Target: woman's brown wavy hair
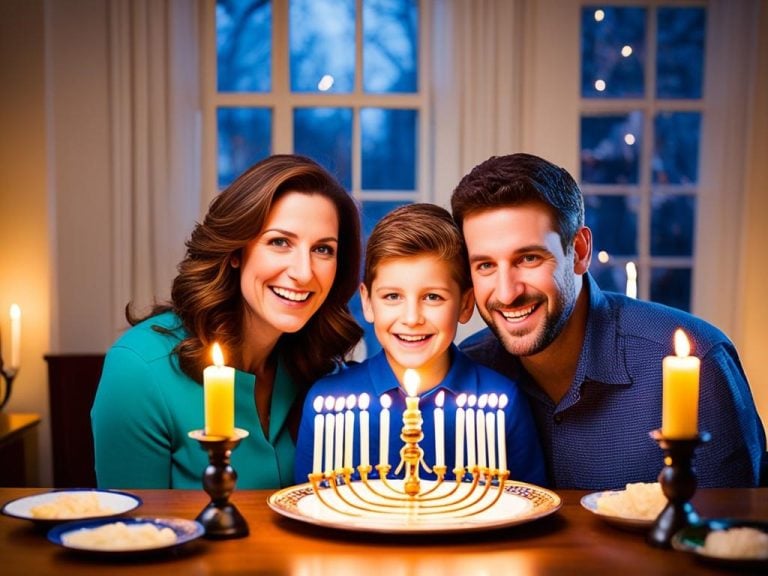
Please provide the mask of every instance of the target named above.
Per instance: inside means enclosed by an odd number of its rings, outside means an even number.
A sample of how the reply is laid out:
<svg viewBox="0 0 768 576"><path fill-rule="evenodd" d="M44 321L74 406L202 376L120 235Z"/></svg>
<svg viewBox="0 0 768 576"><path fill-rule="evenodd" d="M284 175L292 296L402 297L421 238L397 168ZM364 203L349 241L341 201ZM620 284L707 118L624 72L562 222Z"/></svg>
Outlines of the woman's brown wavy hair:
<svg viewBox="0 0 768 576"><path fill-rule="evenodd" d="M348 302L358 288L361 253L360 221L358 208L352 198L325 169L311 159L296 155L274 155L256 164L241 175L212 201L204 221L196 225L186 245L187 250L172 286L171 303L155 306L149 317L171 309L179 316L189 335L174 348L182 370L196 381L202 381L202 370L210 361L210 346L215 340L225 346L230 358L228 363L238 366L246 342L243 337L244 300L240 290L240 268L230 266L233 256L242 261L242 250L248 242L260 234L273 204L288 191L321 195L332 201L338 213L339 227L337 270L332 287L325 301L303 328L296 332L282 334L275 351L283 357L287 370L303 390L339 365L362 336L362 330L349 312ZM127 316L132 325L140 321L132 316L129 304Z"/></svg>

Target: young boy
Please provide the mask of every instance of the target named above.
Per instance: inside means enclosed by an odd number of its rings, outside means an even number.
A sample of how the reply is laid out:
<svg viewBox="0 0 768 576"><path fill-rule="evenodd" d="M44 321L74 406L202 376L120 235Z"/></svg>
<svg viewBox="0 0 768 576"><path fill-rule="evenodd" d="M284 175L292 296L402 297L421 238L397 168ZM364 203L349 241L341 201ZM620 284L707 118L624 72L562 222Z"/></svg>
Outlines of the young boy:
<svg viewBox="0 0 768 576"><path fill-rule="evenodd" d="M374 468L380 459L380 416L383 396L389 397L388 461L391 478L401 460L403 413L406 408L403 378L406 369L416 369L420 380L418 392L424 437L420 444L426 465L434 466L436 455L434 417L438 393L443 392L444 440L444 462L447 468L446 478L454 478L457 398L475 398L505 395L508 402L504 407L483 407L496 418L499 410L504 412L505 423L506 461L511 478L539 485L546 484L543 457L527 402L512 381L468 359L453 343L459 321L465 324L472 316L474 300L466 251L458 229L449 213L437 205L421 203L399 207L380 220L373 230L366 248L364 275L360 290L365 318L372 324L383 351L361 363L351 365L339 372L321 379L310 389L304 404L297 444L295 479L297 483L306 482L313 469L313 453L316 445L325 446L325 442L315 442L316 399L359 397L366 392L369 397L369 462ZM360 465L360 443L359 410L355 407L353 469ZM463 466L467 466L470 451L466 445L462 450ZM421 469L418 476L427 479L435 477ZM326 471L324 457L321 470ZM478 461L481 455L473 450Z"/></svg>

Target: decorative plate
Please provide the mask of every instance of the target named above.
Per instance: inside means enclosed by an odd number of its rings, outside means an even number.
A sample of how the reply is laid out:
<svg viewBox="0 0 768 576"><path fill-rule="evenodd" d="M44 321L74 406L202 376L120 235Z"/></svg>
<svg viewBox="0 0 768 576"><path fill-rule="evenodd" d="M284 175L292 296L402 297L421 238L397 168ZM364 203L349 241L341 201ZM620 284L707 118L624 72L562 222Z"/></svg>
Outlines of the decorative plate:
<svg viewBox="0 0 768 576"><path fill-rule="evenodd" d="M533 521L556 512L562 505L561 498L556 493L534 485L508 480L503 487L478 485L473 489L471 483L445 482L437 487L434 481L421 480L421 497L417 503L402 494L402 480L368 480L367 485L360 481L334 488L324 487L316 494L309 483L283 489L269 496L268 505L279 514L302 522L349 531L395 533L427 533L477 531L506 527Z"/></svg>
<svg viewBox="0 0 768 576"><path fill-rule="evenodd" d="M719 519L707 519L698 524L686 527L675 534L671 542L673 549L694 554L696 558L703 562L717 566L761 573L768 573L768 558L761 559L749 558L728 558L707 554L704 550L704 545L707 535L711 532L736 527L753 527L768 534L768 522L725 518Z"/></svg>
<svg viewBox="0 0 768 576"><path fill-rule="evenodd" d="M597 502L600 497L604 495L621 492L623 491L601 491L588 494L582 497L580 502L583 507L606 522L610 524L618 527L635 531L648 531L653 525L656 519L643 519L632 517L626 517L608 514L598 511Z"/></svg>
<svg viewBox="0 0 768 576"><path fill-rule="evenodd" d="M204 528L198 521L176 518L156 518L126 517L124 518L104 518L61 524L50 530L48 534L48 540L60 546L77 552L112 556L135 555L153 553L177 548L200 537L204 534ZM177 535L174 542L169 542L146 544L125 544L121 546L113 541L107 544L91 543L87 544L67 542L66 536L79 532L93 530L109 524L124 523L129 531L140 525L149 524L159 529L170 528Z"/></svg>
<svg viewBox="0 0 768 576"><path fill-rule="evenodd" d="M55 490L21 498L7 502L0 511L8 516L31 521L40 526L49 526L61 523L92 518L111 517L118 516L134 509L142 504L142 500L137 496L124 492L108 490L86 489L69 489L65 490ZM32 509L43 505L55 505L59 503L63 504L69 497L71 506L70 514L55 518L35 516ZM98 503L98 510L86 512L78 512L77 498L95 496ZM89 503L93 503L92 498Z"/></svg>

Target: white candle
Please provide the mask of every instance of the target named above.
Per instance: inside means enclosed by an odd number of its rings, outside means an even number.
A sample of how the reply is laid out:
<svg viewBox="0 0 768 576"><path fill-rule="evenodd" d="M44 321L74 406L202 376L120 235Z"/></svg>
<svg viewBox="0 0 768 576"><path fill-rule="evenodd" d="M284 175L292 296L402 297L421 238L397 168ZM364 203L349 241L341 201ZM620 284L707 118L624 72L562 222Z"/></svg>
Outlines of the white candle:
<svg viewBox="0 0 768 576"><path fill-rule="evenodd" d="M225 366L222 352L218 343L214 343L212 350L214 365L206 367L203 374L204 380L204 410L205 434L212 436L232 437L234 433L234 388L235 372L234 368Z"/></svg>
<svg viewBox="0 0 768 576"><path fill-rule="evenodd" d="M455 423L455 468L463 468L464 464L464 443L465 421L465 412L464 407L467 400L467 395L463 393L456 398L457 407Z"/></svg>
<svg viewBox="0 0 768 576"><path fill-rule="evenodd" d="M10 307L11 335L10 368L17 369L20 367L20 354L21 332L21 308L16 304L12 304Z"/></svg>
<svg viewBox="0 0 768 576"><path fill-rule="evenodd" d="M626 285L626 296L633 298L637 298L637 270L636 266L634 262L631 261L626 264L626 274L627 278Z"/></svg>
<svg viewBox="0 0 768 576"><path fill-rule="evenodd" d="M488 464L490 469L493 470L496 468L496 421L496 416L494 412L498 404L498 398L495 393L491 393L488 398L488 403L489 409L486 415L486 428L488 451Z"/></svg>
<svg viewBox="0 0 768 576"><path fill-rule="evenodd" d="M663 359L663 395L662 418L662 434L668 438L688 438L695 437L698 433L699 374L700 370L700 359L690 355L690 344L684 332L679 329L675 333L675 350L676 356L668 356Z"/></svg>
<svg viewBox="0 0 768 576"><path fill-rule="evenodd" d="M333 446L334 438L335 418L332 412L335 406L335 400L333 396L328 396L325 400L325 407L326 411L325 418L325 471L328 473L333 470Z"/></svg>
<svg viewBox="0 0 768 576"><path fill-rule="evenodd" d="M344 418L343 411L345 403L345 397L338 397L335 402L334 411L336 412L335 417L335 439L334 462L334 466L336 470L342 469L343 461L343 450L344 428Z"/></svg>
<svg viewBox="0 0 768 576"><path fill-rule="evenodd" d="M474 407L477 401L477 397L474 395L469 395L468 400L468 407L466 412L467 440L467 466L470 470L476 466L476 450L475 427L475 412Z"/></svg>
<svg viewBox="0 0 768 576"><path fill-rule="evenodd" d="M391 398L386 394L381 396L380 403L382 408L380 414L380 421L379 464L383 466L388 465L388 449L389 439L390 413L389 409L392 402Z"/></svg>
<svg viewBox="0 0 768 576"><path fill-rule="evenodd" d="M433 414L434 418L435 438L435 466L444 466L444 412L443 408L444 400L444 391L442 390L436 395L435 402L436 407Z"/></svg>
<svg viewBox="0 0 768 576"><path fill-rule="evenodd" d="M345 425L344 436L344 467L351 469L353 465L352 452L353 454L354 422L354 414L353 410L356 404L356 396L352 394L349 394L346 399Z"/></svg>
<svg viewBox="0 0 768 576"><path fill-rule="evenodd" d="M502 472L507 470L506 437L506 433L505 414L504 410L508 402L508 398L506 394L501 394L499 401L499 408L497 412L497 432L498 440L499 462L499 468Z"/></svg>
<svg viewBox="0 0 768 576"><path fill-rule="evenodd" d="M478 398L478 407L476 412L477 426L477 439L478 461L478 466L481 468L485 468L487 463L486 456L486 445L485 422L485 418L484 409L487 404L488 396L484 394Z"/></svg>
<svg viewBox="0 0 768 576"><path fill-rule="evenodd" d="M369 416L368 409L370 402L370 397L366 392L360 395L358 401L358 405L360 409L360 464L363 468L369 466Z"/></svg>
<svg viewBox="0 0 768 576"><path fill-rule="evenodd" d="M312 474L317 474L321 472L322 462L322 445L324 420L322 415L323 403L323 396L317 396L313 402L313 408L316 413L314 420L314 435L313 458Z"/></svg>

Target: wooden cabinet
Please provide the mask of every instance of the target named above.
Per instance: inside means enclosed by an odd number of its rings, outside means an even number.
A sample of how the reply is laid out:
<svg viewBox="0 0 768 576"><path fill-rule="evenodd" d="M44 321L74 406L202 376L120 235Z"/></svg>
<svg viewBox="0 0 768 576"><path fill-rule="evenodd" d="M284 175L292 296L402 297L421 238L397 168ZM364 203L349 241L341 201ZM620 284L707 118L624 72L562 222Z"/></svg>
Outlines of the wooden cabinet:
<svg viewBox="0 0 768 576"><path fill-rule="evenodd" d="M12 413L0 412L0 486L11 487L37 486L39 481L38 464L38 427L41 420L39 414Z"/></svg>
<svg viewBox="0 0 768 576"><path fill-rule="evenodd" d="M103 366L104 354L45 355L48 366L54 487L95 487L94 454L90 413Z"/></svg>

